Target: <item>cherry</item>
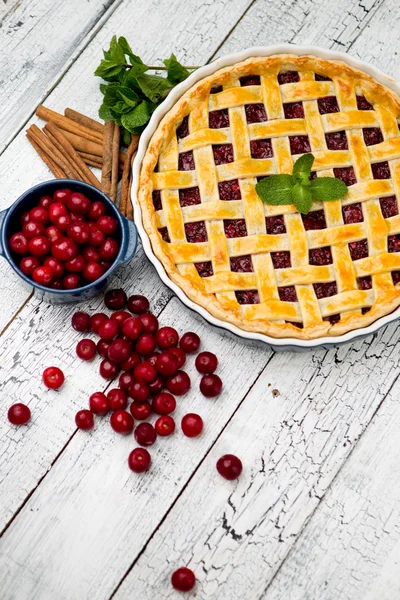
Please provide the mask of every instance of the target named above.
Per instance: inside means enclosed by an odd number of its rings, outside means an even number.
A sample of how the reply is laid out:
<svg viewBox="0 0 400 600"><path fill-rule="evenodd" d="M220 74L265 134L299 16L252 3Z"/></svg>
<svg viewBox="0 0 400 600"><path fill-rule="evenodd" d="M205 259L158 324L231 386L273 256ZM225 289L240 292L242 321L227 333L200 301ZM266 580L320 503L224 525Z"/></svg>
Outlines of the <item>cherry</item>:
<svg viewBox="0 0 400 600"><path fill-rule="evenodd" d="M50 196L42 196L39 201L39 206L44 207L42 208L48 209L51 204L52 204L53 200Z"/></svg>
<svg viewBox="0 0 400 600"><path fill-rule="evenodd" d="M175 411L176 405L176 401L173 395L166 392L162 392L155 396L152 403L153 409L157 414L162 415L166 415L170 414Z"/></svg>
<svg viewBox="0 0 400 600"><path fill-rule="evenodd" d="M103 233L92 223L90 223L89 226L90 235L89 242L90 246L97 247L101 245L104 241L105 237Z"/></svg>
<svg viewBox="0 0 400 600"><path fill-rule="evenodd" d="M32 275L33 271L39 266L40 266L40 262L37 257L28 256L23 258L22 258L19 265L21 271L26 275Z"/></svg>
<svg viewBox="0 0 400 600"><path fill-rule="evenodd" d="M95 262L88 262L85 266L83 270L83 275L87 280L91 282L95 281L101 277L104 273L104 271L103 267L99 264Z"/></svg>
<svg viewBox="0 0 400 600"><path fill-rule="evenodd" d="M51 389L59 389L64 382L64 375L62 371L57 367L49 367L44 370L42 377L44 384Z"/></svg>
<svg viewBox="0 0 400 600"><path fill-rule="evenodd" d="M111 426L116 433L127 434L132 432L134 426L134 422L133 418L130 413L124 410L118 410L113 412L110 418L110 422Z"/></svg>
<svg viewBox="0 0 400 600"><path fill-rule="evenodd" d="M61 278L64 274L65 270L63 265L59 260L54 258L50 256L45 259L43 266L44 266L48 267L51 271L54 277L54 278L58 279Z"/></svg>
<svg viewBox="0 0 400 600"><path fill-rule="evenodd" d="M80 215L74 214L71 213L70 216L71 223L83 222L84 221L84 217Z"/></svg>
<svg viewBox="0 0 400 600"><path fill-rule="evenodd" d="M134 369L133 374L136 380L147 383L151 383L155 380L157 376L157 372L154 366L145 362L143 362L137 365L136 365Z"/></svg>
<svg viewBox="0 0 400 600"><path fill-rule="evenodd" d="M175 422L173 418L168 415L166 415L158 418L155 424L155 429L157 434L164 437L170 435L174 432L175 428Z"/></svg>
<svg viewBox="0 0 400 600"><path fill-rule="evenodd" d="M140 473L144 472L149 468L151 461L151 457L149 453L146 449L142 448L135 448L129 455L128 459L128 463L129 467L132 471L136 473Z"/></svg>
<svg viewBox="0 0 400 600"><path fill-rule="evenodd" d="M106 271L112 266L112 262L110 261L100 260L100 263L99 263L103 268L104 271Z"/></svg>
<svg viewBox="0 0 400 600"><path fill-rule="evenodd" d="M155 380L152 382L148 384L151 395L154 396L158 394L163 390L164 386L164 381L160 375L157 375Z"/></svg>
<svg viewBox="0 0 400 600"><path fill-rule="evenodd" d="M20 232L19 232L12 235L9 241L10 249L15 253L20 255L24 255L28 253L28 241L26 237Z"/></svg>
<svg viewBox="0 0 400 600"><path fill-rule="evenodd" d="M182 591L184 592L192 590L194 588L196 581L193 571L185 567L181 567L174 572L171 577L171 582L173 587L178 591Z"/></svg>
<svg viewBox="0 0 400 600"><path fill-rule="evenodd" d="M178 369L179 369L185 364L186 360L186 355L182 348L177 347L173 347L168 349L168 352L171 353L177 358L178 362Z"/></svg>
<svg viewBox="0 0 400 600"><path fill-rule="evenodd" d="M160 353L156 351L153 352L145 357L144 360L146 362L153 365L154 366L156 365L156 361Z"/></svg>
<svg viewBox="0 0 400 600"><path fill-rule="evenodd" d="M53 200L56 202L61 202L66 203L72 191L68 188L64 188L62 189L56 190L53 195Z"/></svg>
<svg viewBox="0 0 400 600"><path fill-rule="evenodd" d="M156 339L150 334L143 333L139 338L136 344L136 350L139 354L143 355L147 355L151 354L154 350L156 346Z"/></svg>
<svg viewBox="0 0 400 600"><path fill-rule="evenodd" d="M64 237L59 239L52 243L51 248L51 252L54 257L60 260L67 261L75 257L78 253L78 246L74 241Z"/></svg>
<svg viewBox="0 0 400 600"><path fill-rule="evenodd" d="M118 324L115 320L107 319L101 323L98 329L98 334L103 340L110 341L114 339L118 333Z"/></svg>
<svg viewBox="0 0 400 600"><path fill-rule="evenodd" d="M88 361L92 360L96 355L97 350L96 349L96 345L94 341L90 339L84 339L79 341L76 347L76 352L77 356L83 360Z"/></svg>
<svg viewBox="0 0 400 600"><path fill-rule="evenodd" d="M29 251L33 256L37 256L39 257L44 256L49 253L51 245L50 241L44 236L39 235L32 238L28 241L28 245Z"/></svg>
<svg viewBox="0 0 400 600"><path fill-rule="evenodd" d="M96 251L94 247L86 246L83 251L83 255L86 261L99 263L101 259L101 257L100 253Z"/></svg>
<svg viewBox="0 0 400 600"><path fill-rule="evenodd" d="M134 419L141 420L143 420L148 419L152 412L152 408L149 402L139 403L133 402L130 407L130 411Z"/></svg>
<svg viewBox="0 0 400 600"><path fill-rule="evenodd" d="M115 239L111 238L106 238L102 244L100 245L99 250L101 257L105 260L112 260L118 255L119 246Z"/></svg>
<svg viewBox="0 0 400 600"><path fill-rule="evenodd" d="M178 368L178 360L175 355L169 352L163 352L157 357L155 367L156 365L157 372L164 376L172 376L177 372Z"/></svg>
<svg viewBox="0 0 400 600"><path fill-rule="evenodd" d="M103 322L108 321L108 316L104 313L96 313L90 317L90 327L93 332L98 334L100 326Z"/></svg>
<svg viewBox="0 0 400 600"><path fill-rule="evenodd" d="M196 333L192 332L186 332L181 338L180 343L180 347L187 353L193 353L198 351L200 344L200 338Z"/></svg>
<svg viewBox="0 0 400 600"><path fill-rule="evenodd" d="M23 212L20 219L21 225L25 224L26 223L30 220L29 213L30 212L26 211L24 212Z"/></svg>
<svg viewBox="0 0 400 600"><path fill-rule="evenodd" d="M132 386L134 382L134 378L132 374L130 373L124 372L126 373L121 374L119 378L119 386L121 390L128 391L131 386Z"/></svg>
<svg viewBox="0 0 400 600"><path fill-rule="evenodd" d="M97 225L98 227L105 235L110 236L116 233L117 229L117 220L110 216L101 216L97 221Z"/></svg>
<svg viewBox="0 0 400 600"><path fill-rule="evenodd" d="M217 470L221 476L228 480L232 480L237 479L240 475L242 471L242 463L240 459L234 455L230 454L223 455L217 462L216 465Z"/></svg>
<svg viewBox="0 0 400 600"><path fill-rule="evenodd" d="M95 414L102 415L106 414L108 411L108 407L107 398L103 392L95 392L90 396L89 401L90 410Z"/></svg>
<svg viewBox="0 0 400 600"><path fill-rule="evenodd" d="M51 283L53 279L53 273L51 269L46 266L40 266L35 268L32 274L32 279L37 283L44 286L48 287Z"/></svg>
<svg viewBox="0 0 400 600"><path fill-rule="evenodd" d="M48 210L48 214L50 222L54 223L53 224L57 223L57 221L60 216L64 216L68 214L67 208L66 207L64 203L60 202L56 202L52 203Z"/></svg>
<svg viewBox="0 0 400 600"><path fill-rule="evenodd" d="M133 340L137 339L143 330L143 325L140 319L135 317L131 317L131 318L125 320L122 326L122 330L123 334L127 336L129 339Z"/></svg>
<svg viewBox="0 0 400 600"><path fill-rule="evenodd" d="M51 243L63 237L61 231L54 225L50 225L45 231L46 235L49 239Z"/></svg>
<svg viewBox="0 0 400 600"><path fill-rule="evenodd" d="M81 283L81 279L78 274L72 273L68 273L63 279L63 285L65 289L75 289L79 287Z"/></svg>
<svg viewBox="0 0 400 600"><path fill-rule="evenodd" d="M196 368L200 373L207 374L212 374L216 369L218 365L218 360L215 354L206 351L198 354L196 358L195 363Z"/></svg>
<svg viewBox="0 0 400 600"><path fill-rule="evenodd" d="M126 305L127 301L127 296L123 289L118 288L116 289L112 289L108 291L105 295L104 300L105 306L111 310L119 310L123 309Z"/></svg>
<svg viewBox="0 0 400 600"><path fill-rule="evenodd" d="M77 215L81 215L85 214L89 212L91 208L91 203L89 199L81 193L77 192L72 192L67 199L67 205L70 212Z"/></svg>
<svg viewBox="0 0 400 600"><path fill-rule="evenodd" d="M117 339L112 341L109 347L108 352L108 358L113 362L118 363L122 363L126 361L130 357L132 350L130 342L124 339ZM106 323L102 327L108 327ZM117 323L114 320L113 323ZM100 331L103 331L101 327Z"/></svg>
<svg viewBox="0 0 400 600"><path fill-rule="evenodd" d="M205 374L202 378L200 384L200 390L202 394L206 397L211 398L218 396L221 392L223 386L222 381L218 375L214 374Z"/></svg>
<svg viewBox="0 0 400 600"><path fill-rule="evenodd" d="M85 430L89 430L93 428L94 424L94 420L93 415L91 411L86 409L84 409L77 412L75 417L75 421L76 425L79 429Z"/></svg>
<svg viewBox="0 0 400 600"><path fill-rule="evenodd" d="M136 352L132 352L128 359L121 364L121 366L122 370L127 371L132 371L136 365L140 363L141 361L140 357Z"/></svg>
<svg viewBox="0 0 400 600"><path fill-rule="evenodd" d="M158 319L153 314L149 313L142 313L144 314L140 314L138 318L139 318L143 325L143 332L147 333L154 334L157 332L159 325Z"/></svg>
<svg viewBox="0 0 400 600"><path fill-rule="evenodd" d="M111 319L115 320L118 324L119 325L119 329L122 330L122 326L123 324L126 320L131 318L131 314L125 311L117 311L111 314Z"/></svg>
<svg viewBox="0 0 400 600"><path fill-rule="evenodd" d="M79 254L72 259L65 262L65 268L69 271L74 273L78 273L83 271L85 267L86 263L85 260L82 255Z"/></svg>
<svg viewBox="0 0 400 600"><path fill-rule="evenodd" d="M59 280L54 280L50 287L53 289L63 289L63 285L61 281Z"/></svg>
<svg viewBox="0 0 400 600"><path fill-rule="evenodd" d="M90 237L90 230L88 224L84 222L76 222L70 224L67 231L68 237L78 244L85 244L89 241Z"/></svg>
<svg viewBox="0 0 400 600"><path fill-rule="evenodd" d="M138 403L142 403L149 399L150 391L148 386L145 382L135 381L134 382L129 389L129 394L131 398Z"/></svg>
<svg viewBox="0 0 400 600"><path fill-rule="evenodd" d="M30 220L42 224L40 225L45 225L48 223L49 219L49 215L48 211L44 208L40 206L36 206L30 210L29 215Z"/></svg>
<svg viewBox="0 0 400 600"><path fill-rule="evenodd" d="M101 339L97 342L96 346L98 354L104 358L108 358L108 349L111 343Z"/></svg>
<svg viewBox="0 0 400 600"><path fill-rule="evenodd" d="M136 427L134 432L134 436L137 442L141 446L148 446L153 445L156 440L157 435L154 427L152 424L145 422L146 423L141 423Z"/></svg>
<svg viewBox="0 0 400 600"><path fill-rule="evenodd" d="M34 237L42 235L44 232L44 226L41 224L33 221L29 221L23 225L22 232L23 234L28 240Z"/></svg>
<svg viewBox="0 0 400 600"><path fill-rule="evenodd" d="M170 327L162 327L157 331L156 338L158 344L160 348L165 349L178 345L179 336L177 332L174 328Z"/></svg>
<svg viewBox="0 0 400 600"><path fill-rule="evenodd" d="M99 370L100 374L104 379L109 380L114 378L118 375L119 371L119 367L118 366L107 359L105 359L100 363L100 367Z"/></svg>
<svg viewBox="0 0 400 600"><path fill-rule="evenodd" d="M126 393L122 390L118 388L112 388L107 394L107 401L109 409L114 411L117 410L121 410L126 408L128 404L128 397Z"/></svg>
<svg viewBox="0 0 400 600"><path fill-rule="evenodd" d="M149 311L150 306L149 302L147 298L141 295L133 295L128 298L127 304L128 308L131 313L140 315Z"/></svg>
<svg viewBox="0 0 400 600"><path fill-rule="evenodd" d="M74 313L71 319L71 324L73 328L77 331L81 332L85 332L90 330L90 317L88 313L82 311L78 311Z"/></svg>
<svg viewBox="0 0 400 600"><path fill-rule="evenodd" d="M185 436L190 437L196 437L202 433L203 427L203 422L202 418L198 415L194 413L189 413L182 418L181 425L182 430Z"/></svg>
<svg viewBox="0 0 400 600"><path fill-rule="evenodd" d="M178 370L174 376L168 378L166 384L167 389L173 394L178 395L184 395L189 390L191 383L189 375L184 371Z"/></svg>
<svg viewBox="0 0 400 600"><path fill-rule="evenodd" d="M55 225L59 231L65 233L68 229L72 222L72 216L68 214L64 215L60 215L56 220Z"/></svg>
<svg viewBox="0 0 400 600"><path fill-rule="evenodd" d="M31 416L31 412L28 406L22 403L16 403L11 406L8 411L8 420L14 425L24 425L30 420Z"/></svg>
<svg viewBox="0 0 400 600"><path fill-rule="evenodd" d="M106 208L104 203L100 201L96 201L92 203L90 210L88 214L88 219L91 221L96 221L100 218L105 215L106 211Z"/></svg>

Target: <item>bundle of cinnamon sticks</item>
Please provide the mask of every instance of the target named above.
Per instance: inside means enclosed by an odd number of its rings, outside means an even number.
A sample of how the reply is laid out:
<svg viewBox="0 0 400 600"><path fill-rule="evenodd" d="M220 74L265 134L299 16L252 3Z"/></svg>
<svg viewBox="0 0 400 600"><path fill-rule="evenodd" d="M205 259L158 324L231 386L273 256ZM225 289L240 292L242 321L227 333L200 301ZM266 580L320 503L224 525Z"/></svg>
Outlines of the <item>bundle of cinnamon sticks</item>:
<svg viewBox="0 0 400 600"><path fill-rule="evenodd" d="M131 164L138 146L139 136L132 135L130 144L126 152L121 152L120 145L120 128L111 121L103 124L72 109L66 108L63 115L40 105L35 114L47 122L43 130L32 124L27 131L27 138L49 168L57 178L71 178L89 183L100 189L109 196L113 202L117 203L117 193L119 180L121 175L121 188L119 206L121 213L132 220L133 214L130 198L131 172ZM102 169L101 182L88 166Z"/></svg>

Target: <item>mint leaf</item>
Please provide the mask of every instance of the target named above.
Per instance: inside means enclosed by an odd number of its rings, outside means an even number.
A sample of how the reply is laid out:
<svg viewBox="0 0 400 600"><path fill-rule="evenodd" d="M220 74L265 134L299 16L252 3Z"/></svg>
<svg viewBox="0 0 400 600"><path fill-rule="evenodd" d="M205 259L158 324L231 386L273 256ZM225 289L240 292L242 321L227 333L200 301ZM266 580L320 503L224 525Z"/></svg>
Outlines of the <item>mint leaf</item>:
<svg viewBox="0 0 400 600"><path fill-rule="evenodd" d="M296 179L298 181L303 184L308 185L308 182L314 160L313 154L307 153L298 158L294 164L293 169L293 175Z"/></svg>
<svg viewBox="0 0 400 600"><path fill-rule="evenodd" d="M100 107L99 111L98 113L100 118L106 122L111 120L114 118L113 117L110 111L110 108L103 103Z"/></svg>
<svg viewBox="0 0 400 600"><path fill-rule="evenodd" d="M111 60L102 60L100 64L97 68L94 74L108 81L118 81L118 76L125 68L121 65L117 65Z"/></svg>
<svg viewBox="0 0 400 600"><path fill-rule="evenodd" d="M120 65L124 65L125 63L125 54L123 49L120 45L118 41L116 36L114 35L111 41L109 51L110 57L112 61L114 61L115 64Z"/></svg>
<svg viewBox="0 0 400 600"><path fill-rule="evenodd" d="M312 197L311 193L310 188L299 183L296 183L292 190L292 200L296 207L299 212L303 214L307 214L310 211L312 203Z"/></svg>
<svg viewBox="0 0 400 600"><path fill-rule="evenodd" d="M292 190L294 183L293 175L283 174L279 175L272 175L262 180L256 184L256 190L262 201L269 204L276 205L284 205L292 203Z"/></svg>
<svg viewBox="0 0 400 600"><path fill-rule="evenodd" d="M131 141L131 134L126 128L122 127L121 132L122 139L125 146L129 146L129 145Z"/></svg>
<svg viewBox="0 0 400 600"><path fill-rule="evenodd" d="M172 53L169 59L165 59L163 62L167 68L167 74L168 80L174 84L177 84L183 81L189 76L190 72L177 60L176 56Z"/></svg>
<svg viewBox="0 0 400 600"><path fill-rule="evenodd" d="M137 104L140 99L139 95L133 90L131 88L124 86L120 86L117 91L119 98L125 102L128 107L134 108Z"/></svg>
<svg viewBox="0 0 400 600"><path fill-rule="evenodd" d="M347 193L347 186L342 180L332 177L319 177L310 182L310 188L313 200L331 201L343 198Z"/></svg>
<svg viewBox="0 0 400 600"><path fill-rule="evenodd" d="M166 96L169 91L174 87L174 84L164 78L157 75L142 74L136 78L141 90L150 101L154 103L157 103Z"/></svg>
<svg viewBox="0 0 400 600"><path fill-rule="evenodd" d="M134 133L136 129L141 127L146 124L150 117L153 110L153 108L150 103L146 101L142 101L138 106L126 114L122 115L121 122L124 127L130 132Z"/></svg>
<svg viewBox="0 0 400 600"><path fill-rule="evenodd" d="M137 76L143 73L148 70L147 65L143 62L141 58L133 53L130 46L125 37L121 36L118 41L119 45L123 50L124 54L128 55L130 63L134 67L134 71Z"/></svg>

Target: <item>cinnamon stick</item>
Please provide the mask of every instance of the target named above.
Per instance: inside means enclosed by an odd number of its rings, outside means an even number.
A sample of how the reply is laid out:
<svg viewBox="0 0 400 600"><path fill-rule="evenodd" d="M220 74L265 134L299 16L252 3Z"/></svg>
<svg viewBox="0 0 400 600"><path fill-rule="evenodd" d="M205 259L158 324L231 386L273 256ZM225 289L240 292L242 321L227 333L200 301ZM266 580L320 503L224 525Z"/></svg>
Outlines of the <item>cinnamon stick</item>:
<svg viewBox="0 0 400 600"><path fill-rule="evenodd" d="M128 206L130 202L129 191L129 185L131 177L131 164L135 154L137 150L138 140L137 141L138 136L131 135L131 142L129 146L126 154L126 158L123 170L122 177L120 200L120 210L123 215L127 215Z"/></svg>
<svg viewBox="0 0 400 600"><path fill-rule="evenodd" d="M117 199L118 180L119 170L119 161L120 139L120 127L117 125L115 125L114 129L112 145L112 160L111 181L111 185L110 196L111 200L115 203Z"/></svg>
<svg viewBox="0 0 400 600"><path fill-rule="evenodd" d="M92 130L82 125L78 124L72 120L40 104L36 111L36 115L46 121L52 121L62 129L67 131L84 137L90 141L101 144L103 140L103 135L97 131Z"/></svg>
<svg viewBox="0 0 400 600"><path fill-rule="evenodd" d="M90 165L95 167L102 168L103 163L102 158L89 153L82 152L78 152L78 153L87 165Z"/></svg>
<svg viewBox="0 0 400 600"><path fill-rule="evenodd" d="M131 200L130 202L129 200L126 212L126 216L129 220L133 220L133 208ZM130 180L128 192L128 197L130 200L131 196L132 178L131 176Z"/></svg>
<svg viewBox="0 0 400 600"><path fill-rule="evenodd" d="M52 161L58 165L65 173L69 178L75 179L79 179L79 174L63 156L58 149L50 139L45 135L43 131L39 129L36 125L32 125L28 130L31 134L33 138L46 154L50 155Z"/></svg>
<svg viewBox="0 0 400 600"><path fill-rule="evenodd" d="M104 125L101 123L81 113L70 108L66 108L64 111L64 115L68 118L83 126L95 131L99 132L103 137L104 133Z"/></svg>
<svg viewBox="0 0 400 600"><path fill-rule="evenodd" d="M42 149L37 143L32 135L28 129L26 136L28 140L37 152L40 157L45 163L56 178L60 179L67 178L66 174L64 172Z"/></svg>
<svg viewBox="0 0 400 600"><path fill-rule="evenodd" d="M103 146L98 143L94 143L89 141L83 137L72 133L67 131L63 131L64 136L68 139L71 144L79 153L83 152L89 154L94 155L103 160ZM120 152L119 159L120 163L124 164L125 160L125 153Z"/></svg>
<svg viewBox="0 0 400 600"><path fill-rule="evenodd" d="M104 137L103 142L103 160L102 175L101 179L102 189L105 194L109 196L111 191L112 163L112 157L113 141L115 125L114 121L108 121L105 125Z"/></svg>
<svg viewBox="0 0 400 600"><path fill-rule="evenodd" d="M77 170L83 181L91 184L101 190L101 186L99 181L85 163L58 127L50 121L45 127L44 130L54 138L53 141L58 148L64 155L75 168Z"/></svg>

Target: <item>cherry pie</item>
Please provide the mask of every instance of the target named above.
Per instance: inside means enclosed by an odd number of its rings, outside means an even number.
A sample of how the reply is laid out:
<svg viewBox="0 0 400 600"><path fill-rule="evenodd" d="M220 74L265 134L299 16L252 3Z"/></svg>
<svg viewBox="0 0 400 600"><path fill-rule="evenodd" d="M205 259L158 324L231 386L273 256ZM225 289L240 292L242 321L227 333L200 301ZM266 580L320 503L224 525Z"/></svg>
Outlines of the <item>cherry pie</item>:
<svg viewBox="0 0 400 600"><path fill-rule="evenodd" d="M274 337L316 338L327 335L335 336L367 325L396 308L400 303L400 134L399 129L400 97L370 76L338 61L323 60L312 56L275 55L271 57L253 58L223 69L200 81L185 93L161 121L152 138L142 164L139 197L144 227L151 241L154 252L171 278L189 297L216 317L249 331L264 333ZM312 177L334 176L343 180L349 188L345 199L328 202L314 202L308 215L301 215L293 205L275 206L264 204L255 191L257 181L273 173L291 173L294 160L307 151L315 156Z"/></svg>

